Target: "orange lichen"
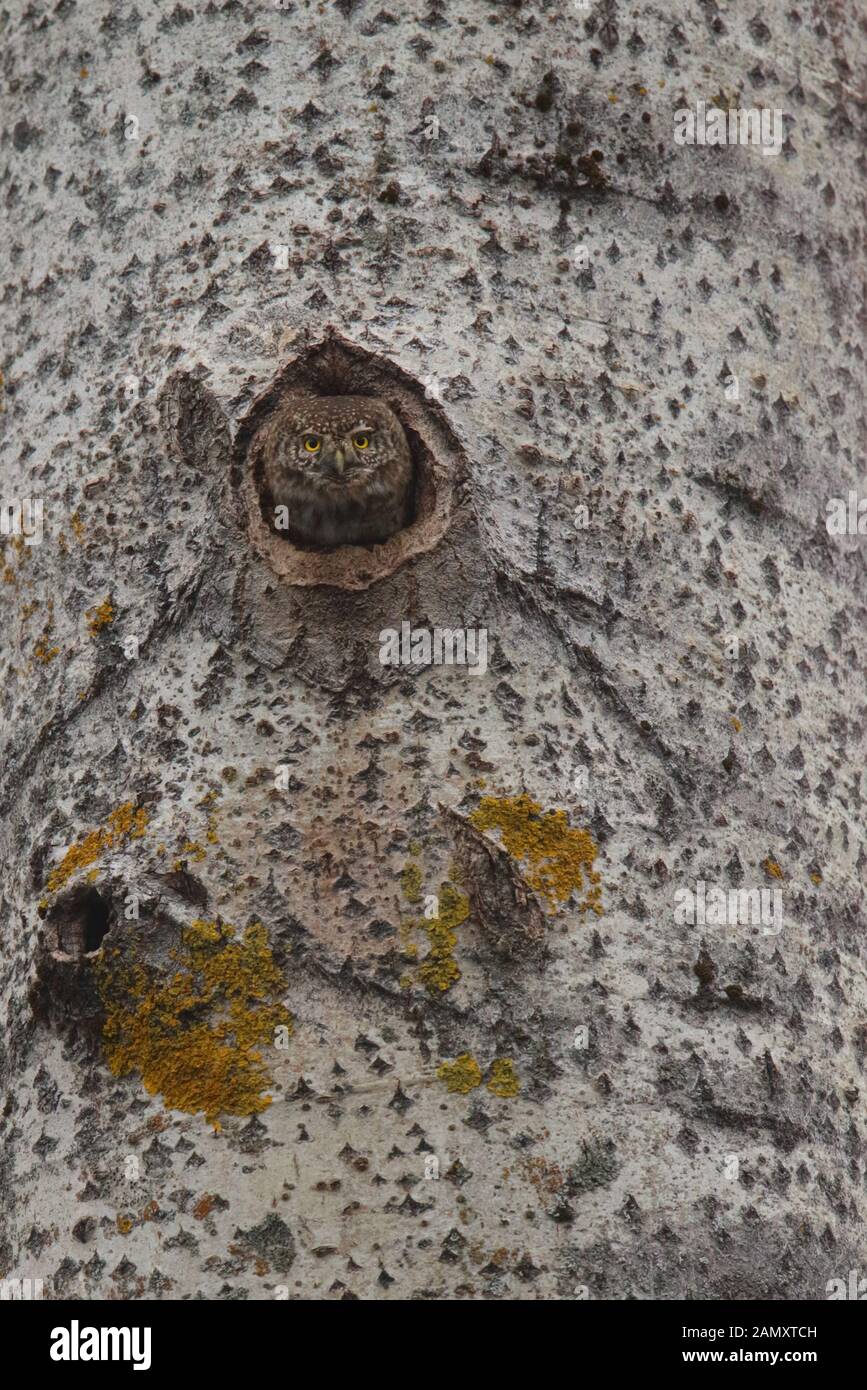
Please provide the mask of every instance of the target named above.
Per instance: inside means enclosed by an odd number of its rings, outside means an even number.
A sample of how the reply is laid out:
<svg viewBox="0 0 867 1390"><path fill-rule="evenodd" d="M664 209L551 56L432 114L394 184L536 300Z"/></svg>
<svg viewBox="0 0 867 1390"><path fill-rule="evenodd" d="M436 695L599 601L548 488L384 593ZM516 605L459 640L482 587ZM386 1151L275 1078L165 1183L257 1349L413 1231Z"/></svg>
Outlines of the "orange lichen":
<svg viewBox="0 0 867 1390"><path fill-rule="evenodd" d="M504 848L512 858L528 867L522 870L527 883L555 910L570 898L573 892L584 892L578 910L583 914L589 910L602 916L600 876L592 867L599 850L590 832L570 827L566 812L560 809L546 812L529 795L523 793L514 797L484 797L468 819L478 831L499 830ZM585 879L590 886L585 891Z"/></svg>
<svg viewBox="0 0 867 1390"><path fill-rule="evenodd" d="M437 1070L437 1077L444 1082L448 1091L453 1093L466 1094L480 1085L482 1080L482 1072L476 1060L469 1054L465 1053L460 1055L451 1062L443 1062Z"/></svg>
<svg viewBox="0 0 867 1390"><path fill-rule="evenodd" d="M199 863L206 859L206 852L203 846L197 842L188 841L183 844L180 855L189 857L195 863ZM174 861L174 869L177 871L184 867L184 861L181 857Z"/></svg>
<svg viewBox="0 0 867 1390"><path fill-rule="evenodd" d="M781 867L773 858L768 857L762 862L762 866L770 878L783 879L784 875Z"/></svg>
<svg viewBox="0 0 867 1390"><path fill-rule="evenodd" d="M90 636L95 637L106 626L112 622L115 612L110 599L106 599L100 604L86 610L85 615Z"/></svg>
<svg viewBox="0 0 867 1390"><path fill-rule="evenodd" d="M509 1098L518 1094L520 1090L520 1081L514 1069L514 1064L511 1058L503 1058L492 1061L491 1072L486 1088L492 1093L503 1098Z"/></svg>
<svg viewBox="0 0 867 1390"><path fill-rule="evenodd" d="M82 869L91 867L108 850L117 847L126 840L139 838L144 834L148 821L147 812L142 808L136 808L133 802L126 802L111 813L106 825L92 831L82 840L75 842L66 852L62 860L50 873L47 884L49 893L54 893L64 886L73 875Z"/></svg>
<svg viewBox="0 0 867 1390"><path fill-rule="evenodd" d="M264 927L254 922L237 938L232 925L198 919L183 933L181 946L171 954L178 967L174 975L162 975L137 961L124 962L116 951L98 967L98 982L106 1016L103 1033L107 1061L113 1073L120 1076L138 1071L147 1092L161 1094L167 1107L193 1114L201 1112L219 1130L219 1114L247 1116L266 1109L273 1097L261 1094L270 1081L270 1073L259 1048L272 1042L278 1026L292 1032L292 1016L280 1001L286 984L272 954Z"/></svg>
<svg viewBox="0 0 867 1390"><path fill-rule="evenodd" d="M54 608L53 601L49 599L46 620L41 633L34 647L34 658L41 663L47 665L59 654L60 648L56 646L49 646L49 636L54 627ZM29 618L39 605L35 603L26 605L22 613L23 618Z"/></svg>
<svg viewBox="0 0 867 1390"><path fill-rule="evenodd" d="M566 1182L566 1176L558 1165L547 1160L542 1156L523 1159L520 1166L526 1179L532 1184L538 1194L543 1199L561 1192Z"/></svg>
<svg viewBox="0 0 867 1390"><path fill-rule="evenodd" d="M43 633L36 642L33 654L35 659L41 663L47 665L59 654L60 648L57 646L47 647L47 633Z"/></svg>

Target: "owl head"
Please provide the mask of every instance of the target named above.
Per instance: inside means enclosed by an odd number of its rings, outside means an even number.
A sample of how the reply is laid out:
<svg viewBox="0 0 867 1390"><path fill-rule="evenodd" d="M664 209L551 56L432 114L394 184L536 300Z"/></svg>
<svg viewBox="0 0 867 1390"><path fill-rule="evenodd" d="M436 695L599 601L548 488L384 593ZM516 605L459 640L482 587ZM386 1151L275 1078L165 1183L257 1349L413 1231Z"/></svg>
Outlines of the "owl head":
<svg viewBox="0 0 867 1390"><path fill-rule="evenodd" d="M302 399L295 403L291 427L283 433L281 453L284 465L304 473L311 484L321 483L337 489L376 475L382 468L407 449L403 427L386 403L375 398L359 396L342 396Z"/></svg>
<svg viewBox="0 0 867 1390"><path fill-rule="evenodd" d="M384 400L360 395L317 396L300 394L289 398L271 415L253 440L254 468L259 467L266 513L273 507L275 525L296 543L326 546L381 543L406 525L412 509L413 463L409 442L400 420Z"/></svg>

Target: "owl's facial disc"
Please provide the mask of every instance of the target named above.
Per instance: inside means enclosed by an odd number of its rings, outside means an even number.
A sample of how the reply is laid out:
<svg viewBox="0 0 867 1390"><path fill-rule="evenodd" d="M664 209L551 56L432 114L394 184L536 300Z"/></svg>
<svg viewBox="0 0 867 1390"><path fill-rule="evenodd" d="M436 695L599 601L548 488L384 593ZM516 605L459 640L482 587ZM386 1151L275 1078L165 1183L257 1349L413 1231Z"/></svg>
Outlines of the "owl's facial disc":
<svg viewBox="0 0 867 1390"><path fill-rule="evenodd" d="M339 483L346 480L366 463L370 464L375 456L374 432L369 426L361 425L345 435L338 436L322 435L306 432L302 435L302 456L308 465L313 464L317 473L331 481Z"/></svg>

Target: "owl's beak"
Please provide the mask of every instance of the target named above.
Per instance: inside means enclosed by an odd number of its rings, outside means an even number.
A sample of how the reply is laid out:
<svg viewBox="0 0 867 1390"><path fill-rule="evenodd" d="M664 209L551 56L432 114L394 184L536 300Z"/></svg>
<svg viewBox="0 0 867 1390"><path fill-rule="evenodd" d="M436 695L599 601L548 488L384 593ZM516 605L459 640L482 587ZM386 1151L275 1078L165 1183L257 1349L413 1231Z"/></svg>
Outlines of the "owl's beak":
<svg viewBox="0 0 867 1390"><path fill-rule="evenodd" d="M344 449L338 447L332 453L329 461L330 465L330 471L340 477L342 477L344 472L346 457Z"/></svg>

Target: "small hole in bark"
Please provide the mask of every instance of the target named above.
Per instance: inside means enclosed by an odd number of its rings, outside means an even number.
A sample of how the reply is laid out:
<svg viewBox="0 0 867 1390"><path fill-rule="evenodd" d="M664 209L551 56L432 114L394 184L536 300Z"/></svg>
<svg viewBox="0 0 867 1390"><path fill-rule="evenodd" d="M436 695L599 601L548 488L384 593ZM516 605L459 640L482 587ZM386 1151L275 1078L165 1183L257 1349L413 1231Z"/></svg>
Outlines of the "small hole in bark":
<svg viewBox="0 0 867 1390"><path fill-rule="evenodd" d="M393 363L342 339L334 330L324 340L300 352L253 403L238 431L231 482L243 498L250 542L284 581L299 586L325 585L348 589L363 589L394 572L411 559L432 550L444 536L452 520L458 482L465 476L462 450L439 403L426 397L425 387ZM331 396L358 396L385 402L402 425L412 457L412 483L405 520L400 528L379 543L313 546L274 527L274 504L264 476L260 430L288 398L323 398Z"/></svg>
<svg viewBox="0 0 867 1390"><path fill-rule="evenodd" d="M111 898L91 885L76 888L58 898L47 914L44 930L39 933L39 946L36 956L36 972L29 989L30 1002L36 1020L53 1027L73 1039L88 1039L95 1047L100 1036L104 1014L99 992L97 972L93 967L115 919Z"/></svg>
<svg viewBox="0 0 867 1390"><path fill-rule="evenodd" d="M48 921L54 933L54 951L75 960L80 960L99 951L111 925L111 910L108 902L94 886L74 890L58 901L49 916Z"/></svg>

